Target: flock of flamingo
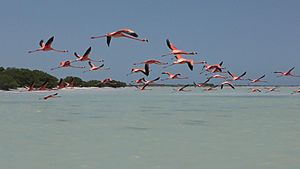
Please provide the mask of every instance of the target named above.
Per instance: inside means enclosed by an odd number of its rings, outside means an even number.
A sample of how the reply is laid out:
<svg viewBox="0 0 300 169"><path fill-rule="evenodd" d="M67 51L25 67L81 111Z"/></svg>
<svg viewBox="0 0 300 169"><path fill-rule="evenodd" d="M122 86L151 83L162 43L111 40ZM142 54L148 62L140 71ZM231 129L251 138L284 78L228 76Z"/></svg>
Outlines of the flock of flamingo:
<svg viewBox="0 0 300 169"><path fill-rule="evenodd" d="M249 81L248 85L260 83L266 83L267 81L263 80L266 75L263 75L255 79L245 78L247 71L239 75L236 75L232 73L224 67L222 67L223 61L216 64L209 64L205 61L197 61L183 57L190 55L196 55L198 52L189 52L179 49L168 39L166 41L167 46L171 51L168 53L160 56L163 57L171 55L175 56L175 61L170 64L155 59L147 60L133 64L134 66L139 65L145 65L141 68L132 68L130 73L126 75L128 76L135 73L142 73L145 77L132 81L139 90L146 90L146 87L158 81L162 81L180 79L188 79L188 77L182 77L180 73L174 73L166 71L160 73L168 77L161 79L161 76L151 80L144 79L150 74L150 65L156 64L157 65L161 65L165 68L176 65L185 64L190 71L193 71L195 65L199 64L203 65L200 74L204 74L207 78L203 83L199 83L187 84L179 88L173 90L180 92L188 92L192 90L186 88L191 86L198 87L205 87L203 91L215 91L219 85L222 90L225 85L235 89L235 82L240 81ZM84 73L90 71L109 70L110 68L105 68L103 63L97 66L96 63L104 62L104 60L95 60L90 58L91 47L90 46L82 56L74 52L74 60L61 61L58 67L55 67L50 70L70 67L71 68L85 69L85 66L76 66L72 64L75 62L87 62L90 68L82 72ZM148 39L140 39L137 33L130 29L120 29L120 30L106 34L102 36L97 36L91 37L91 39L106 38L106 42L109 48L112 38L127 38L142 42L148 42ZM34 81L28 88L26 85L27 91L42 90L55 90L70 87L70 88L74 87L74 79L67 83L60 79L60 81L56 88L52 89L46 88L48 82L46 81L43 85L38 88L34 88ZM42 39L39 43L40 48L28 52L28 53L53 51L60 52L68 52L68 50L59 50L52 47L52 44L54 40L54 35L45 44ZM295 67L293 67L287 71L274 71L278 78L284 76L289 77L300 77L299 75L291 74ZM208 82L213 79L223 79L223 82L220 83L211 87L206 87ZM47 99L60 97L57 92L46 96L40 99L48 100ZM275 87L265 87L264 89L268 92L277 91ZM255 88L250 88L250 92L261 92L263 89ZM100 81L102 83L106 83L112 81L111 77ZM291 92L291 94L300 93L300 89Z"/></svg>

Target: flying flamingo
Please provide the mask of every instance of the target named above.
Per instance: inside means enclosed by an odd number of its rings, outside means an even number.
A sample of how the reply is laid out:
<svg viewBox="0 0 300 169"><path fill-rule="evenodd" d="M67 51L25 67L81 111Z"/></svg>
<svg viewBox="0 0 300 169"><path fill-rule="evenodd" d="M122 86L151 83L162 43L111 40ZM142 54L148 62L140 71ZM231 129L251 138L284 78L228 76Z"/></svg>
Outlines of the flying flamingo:
<svg viewBox="0 0 300 169"><path fill-rule="evenodd" d="M171 52L167 54L161 56L164 57L162 56L173 55L183 54L186 55L195 55L198 53L196 52L188 52L181 50L180 51L177 47L176 49L176 46L169 41L169 39L166 40L167 45L171 50Z"/></svg>
<svg viewBox="0 0 300 169"><path fill-rule="evenodd" d="M35 90L34 86L35 84L34 80L30 85L29 87L27 86L24 87L27 89L27 91L31 91Z"/></svg>
<svg viewBox="0 0 300 169"><path fill-rule="evenodd" d="M232 89L235 89L234 85L230 82L228 81L224 81L226 82L221 83L220 87L221 85L221 89L223 89L223 86L226 85L230 86Z"/></svg>
<svg viewBox="0 0 300 169"><path fill-rule="evenodd" d="M68 67L77 68L86 68L83 66L74 66L70 64L74 61L70 60L66 60L68 61L64 61L60 62L59 66L54 68L49 69L51 70L55 70L56 69Z"/></svg>
<svg viewBox="0 0 300 169"><path fill-rule="evenodd" d="M42 98L40 98L40 100L43 99L43 100L47 100L51 98L57 98L61 96L56 96L59 94L57 93L53 94L51 94L46 96Z"/></svg>
<svg viewBox="0 0 300 169"><path fill-rule="evenodd" d="M228 71L226 72L232 77L231 81L243 80L247 80L245 79L240 79L247 74L245 73L247 72L245 72L239 76L235 76L237 75L231 73Z"/></svg>
<svg viewBox="0 0 300 169"><path fill-rule="evenodd" d="M214 87L210 87L206 89L203 89L203 91L216 91L217 90L215 86Z"/></svg>
<svg viewBox="0 0 300 169"><path fill-rule="evenodd" d="M252 92L253 93L257 92L261 92L261 90L257 88L253 88L249 90L252 90L248 93Z"/></svg>
<svg viewBox="0 0 300 169"><path fill-rule="evenodd" d="M138 38L138 34L132 30L130 29L121 29L119 30L114 32L108 33L102 36L99 36L91 37L91 39L100 38L106 37L107 41L107 45L110 46L111 39L114 38L119 38L123 37L132 39L144 42L148 42L148 40L146 39L140 39Z"/></svg>
<svg viewBox="0 0 300 169"><path fill-rule="evenodd" d="M65 82L66 84L65 88L66 87L73 88L75 87L75 78L74 80L73 76L69 82Z"/></svg>
<svg viewBox="0 0 300 169"><path fill-rule="evenodd" d="M158 60L148 60L141 62L132 64L134 65L147 64L151 64L164 65L165 65L169 63L162 62Z"/></svg>
<svg viewBox="0 0 300 169"><path fill-rule="evenodd" d="M155 78L157 79L150 80L148 81L144 79L145 80L144 84L140 89L137 85L136 87L141 90L146 90L144 89L152 83L154 83L154 82L159 80L161 78L159 77Z"/></svg>
<svg viewBox="0 0 300 169"><path fill-rule="evenodd" d="M277 91L277 89L276 91L277 87L265 87L264 89L268 90L266 91L268 92L272 92Z"/></svg>
<svg viewBox="0 0 300 169"><path fill-rule="evenodd" d="M266 81L260 80L262 79L266 76L264 75L256 79L251 80L253 79L246 79L250 81L250 83L254 83L263 82L268 82Z"/></svg>
<svg viewBox="0 0 300 169"><path fill-rule="evenodd" d="M197 62L194 61L194 60L183 58L181 54L180 56L179 54L175 56L177 60L171 64L163 67L164 68L165 68L178 64L187 64L189 68L192 72L193 69L193 66L196 64L203 64L203 61Z"/></svg>
<svg viewBox="0 0 300 169"><path fill-rule="evenodd" d="M190 86L188 83L187 85L183 85L185 86L178 88L180 89L172 89L178 92L189 92L193 90L185 90L185 88Z"/></svg>
<svg viewBox="0 0 300 169"><path fill-rule="evenodd" d="M83 73L91 71L100 70L108 70L111 68L103 68L104 64L100 65L101 66L96 66L90 61L88 62L91 68L90 69L83 72Z"/></svg>
<svg viewBox="0 0 300 169"><path fill-rule="evenodd" d="M150 71L149 68L149 64L145 64L144 70L143 68L133 68L131 69L131 73L127 74L127 76L132 74L135 73L141 72L142 73L146 75L147 76L148 76Z"/></svg>
<svg viewBox="0 0 300 169"><path fill-rule="evenodd" d="M209 81L211 79L207 79L205 82L197 84L194 82L194 86L197 87L202 87L206 86L206 85Z"/></svg>
<svg viewBox="0 0 300 169"><path fill-rule="evenodd" d="M162 79L162 81L174 79L188 79L188 77L178 77L182 75L180 73L174 74L173 74L170 72L162 72L162 74L167 74L169 77L165 79Z"/></svg>
<svg viewBox="0 0 300 169"><path fill-rule="evenodd" d="M60 80L57 86L54 90L62 89L66 87L66 84L62 78L60 78Z"/></svg>
<svg viewBox="0 0 300 169"><path fill-rule="evenodd" d="M134 83L138 84L146 82L145 78L140 78L140 79L133 81L130 82L136 82Z"/></svg>
<svg viewBox="0 0 300 169"><path fill-rule="evenodd" d="M105 84L112 81L112 78L107 78L100 81L100 82L104 84Z"/></svg>
<svg viewBox="0 0 300 169"><path fill-rule="evenodd" d="M42 39L39 43L40 47L41 48L34 50L30 51L27 53L31 53L39 51L51 51L51 50L59 52L68 52L68 50L58 50L51 47L53 46L51 46L54 39L54 36L52 36L46 43L46 45Z"/></svg>
<svg viewBox="0 0 300 169"><path fill-rule="evenodd" d="M208 79L219 78L227 79L225 78L227 77L217 74L215 75L214 75L210 77L208 77Z"/></svg>
<svg viewBox="0 0 300 169"><path fill-rule="evenodd" d="M78 58L74 61L90 61L99 62L103 62L103 60L100 60L96 61L98 60L93 60L89 58L89 55L91 51L91 47L89 47L84 54L84 55L81 56L79 55L75 52L74 51L74 55Z"/></svg>
<svg viewBox="0 0 300 169"><path fill-rule="evenodd" d="M49 90L46 86L48 85L49 81L47 79L39 88L38 90L42 91L43 90Z"/></svg>
<svg viewBox="0 0 300 169"><path fill-rule="evenodd" d="M223 61L218 64L208 65L210 64L205 63L205 62L204 60L204 65L202 69L202 71L205 67L205 70L199 74L201 74L205 72L205 71L213 73L219 72L223 72L221 71L226 68L222 67Z"/></svg>
<svg viewBox="0 0 300 169"><path fill-rule="evenodd" d="M289 76L296 77L300 77L300 76L292 74L291 73L295 67L292 67L291 69L286 72L279 72L277 71L273 73L280 74L276 77Z"/></svg>

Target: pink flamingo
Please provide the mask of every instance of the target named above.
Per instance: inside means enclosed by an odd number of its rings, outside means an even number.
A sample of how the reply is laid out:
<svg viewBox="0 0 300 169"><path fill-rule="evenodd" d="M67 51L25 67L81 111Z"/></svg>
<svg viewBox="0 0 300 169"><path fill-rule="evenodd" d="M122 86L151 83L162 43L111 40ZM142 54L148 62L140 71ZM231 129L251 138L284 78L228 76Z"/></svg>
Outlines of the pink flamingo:
<svg viewBox="0 0 300 169"><path fill-rule="evenodd" d="M72 79L68 82L64 82L66 83L66 86L64 87L74 88L75 86L75 79L74 78L70 78Z"/></svg>
<svg viewBox="0 0 300 169"><path fill-rule="evenodd" d="M220 87L221 85L221 89L223 89L223 86L226 85L230 86L232 89L235 89L234 85L230 82L228 81L224 81L226 82L221 83Z"/></svg>
<svg viewBox="0 0 300 169"><path fill-rule="evenodd" d="M100 82L104 84L108 83L112 81L112 78L107 78L100 81Z"/></svg>
<svg viewBox="0 0 300 169"><path fill-rule="evenodd" d="M46 90L50 90L45 86L47 86L49 81L47 79L39 88L38 90L42 91Z"/></svg>
<svg viewBox="0 0 300 169"><path fill-rule="evenodd" d="M178 77L182 75L180 73L174 74L173 74L170 72L162 72L162 74L167 74L169 77L165 79L162 79L162 81L166 80L177 79L188 79L188 77Z"/></svg>
<svg viewBox="0 0 300 169"><path fill-rule="evenodd" d="M111 68L103 68L104 64L100 65L101 66L96 66L90 61L87 63L89 64L91 68L90 69L83 72L83 73L91 71L100 70L108 70Z"/></svg>
<svg viewBox="0 0 300 169"><path fill-rule="evenodd" d="M132 64L134 65L147 64L151 65L150 64L164 65L168 64L169 63L162 62L158 60L148 60L141 62Z"/></svg>
<svg viewBox="0 0 300 169"><path fill-rule="evenodd" d="M173 55L171 54L176 55L180 54L189 55L195 55L198 53L196 52L188 52L181 50L180 50L173 44L169 41L169 39L166 40L167 45L171 50L171 52L167 54L161 56L164 57L162 56Z"/></svg>
<svg viewBox="0 0 300 169"><path fill-rule="evenodd" d="M35 86L34 88L35 82L34 81L29 85L31 86L25 86L25 87L27 91L31 91L35 90Z"/></svg>
<svg viewBox="0 0 300 169"><path fill-rule="evenodd" d="M249 89L252 91L249 91L253 93L257 92L261 92L261 90L257 88L256 88Z"/></svg>
<svg viewBox="0 0 300 169"><path fill-rule="evenodd" d="M226 77L218 74L217 74L215 75L214 75L210 77L208 77L208 79L219 78L226 79Z"/></svg>
<svg viewBox="0 0 300 169"><path fill-rule="evenodd" d="M142 73L146 75L147 76L148 76L150 72L149 65L150 64L145 64L144 70L143 68L133 68L131 69L131 73L127 74L127 76L132 74L135 73L141 72Z"/></svg>
<svg viewBox="0 0 300 169"><path fill-rule="evenodd" d="M300 93L300 89L294 91L290 94L293 94Z"/></svg>
<svg viewBox="0 0 300 169"><path fill-rule="evenodd" d="M177 89L172 89L178 92L189 92L193 90L185 90L185 88L191 86L188 84L186 85L184 85L184 86Z"/></svg>
<svg viewBox="0 0 300 169"><path fill-rule="evenodd" d="M268 82L266 81L260 80L262 79L266 76L264 75L256 79L251 80L253 79L246 79L250 81L250 83L254 83L263 82Z"/></svg>
<svg viewBox="0 0 300 169"><path fill-rule="evenodd" d="M61 77L60 80L56 88L55 89L55 90L62 89L66 87L66 85L63 79Z"/></svg>
<svg viewBox="0 0 300 169"><path fill-rule="evenodd" d="M99 36L91 37L91 39L100 38L106 37L107 39L107 45L110 46L111 39L114 38L119 38L123 37L132 39L144 42L148 42L148 40L146 39L140 39L138 38L138 34L132 30L130 29L121 29L119 30L114 32L108 33L102 36Z"/></svg>
<svg viewBox="0 0 300 169"><path fill-rule="evenodd" d="M292 67L291 69L286 72L277 72L279 71L273 72L280 75L276 77L289 76L296 77L300 77L300 76L292 74L291 75L292 69L293 71L295 67Z"/></svg>
<svg viewBox="0 0 300 169"><path fill-rule="evenodd" d="M233 78L230 80L234 81L241 80L247 80L245 79L240 79L247 74L245 73L247 72L245 72L239 76L235 76L237 75L230 73L228 70L227 73Z"/></svg>
<svg viewBox="0 0 300 169"><path fill-rule="evenodd" d="M217 90L216 87L210 87L206 89L203 89L203 91L216 91Z"/></svg>
<svg viewBox="0 0 300 169"><path fill-rule="evenodd" d="M42 98L40 98L40 100L43 99L43 100L47 100L51 98L57 98L61 96L56 96L59 94L57 93L54 94L48 95Z"/></svg>
<svg viewBox="0 0 300 169"><path fill-rule="evenodd" d="M56 69L69 67L76 68L86 68L83 66L74 66L70 64L74 61L68 60L66 61L64 61L60 62L59 66L54 68L49 69L51 70L55 70Z"/></svg>
<svg viewBox="0 0 300 169"><path fill-rule="evenodd" d="M52 36L46 43L46 45L42 39L39 43L40 47L41 48L34 50L30 51L27 53L31 53L39 51L50 51L52 50L58 52L68 52L68 50L58 50L51 47L53 46L51 46L54 39L54 36Z"/></svg>
<svg viewBox="0 0 300 169"><path fill-rule="evenodd" d="M202 67L202 71L205 67L205 70L199 74L205 73L204 72L206 71L211 73L215 73L218 72L222 73L222 70L226 68L222 67L223 61L218 64L208 65L210 64L204 63L203 69Z"/></svg>
<svg viewBox="0 0 300 169"><path fill-rule="evenodd" d="M195 87L202 87L206 86L209 81L211 80L209 79L208 78L205 82L197 84L194 82L193 82Z"/></svg>
<svg viewBox="0 0 300 169"><path fill-rule="evenodd" d="M91 51L91 47L89 47L84 54L84 55L81 56L79 55L75 52L74 51L74 55L78 58L74 61L90 61L99 62L103 62L103 60L98 60L100 61L90 59L89 56L89 55Z"/></svg>
<svg viewBox="0 0 300 169"><path fill-rule="evenodd" d="M265 87L264 89L268 90L266 91L268 92L272 92L277 91L277 89L276 91L277 87Z"/></svg>
<svg viewBox="0 0 300 169"><path fill-rule="evenodd" d="M140 89L137 85L136 87L141 90L145 90L145 88L156 81L157 81L161 78L159 77L155 78L157 79L150 80L148 81L144 79L145 81L144 80L144 84Z"/></svg>
<svg viewBox="0 0 300 169"><path fill-rule="evenodd" d="M197 62L194 61L194 60L183 58L181 54L180 56L179 54L175 56L177 60L171 64L167 66L162 67L165 68L178 64L187 64L189 68L192 72L193 69L193 66L196 64L203 64L203 61Z"/></svg>
<svg viewBox="0 0 300 169"><path fill-rule="evenodd" d="M136 82L134 83L138 84L146 82L145 78L140 78L140 79L133 81L130 82Z"/></svg>

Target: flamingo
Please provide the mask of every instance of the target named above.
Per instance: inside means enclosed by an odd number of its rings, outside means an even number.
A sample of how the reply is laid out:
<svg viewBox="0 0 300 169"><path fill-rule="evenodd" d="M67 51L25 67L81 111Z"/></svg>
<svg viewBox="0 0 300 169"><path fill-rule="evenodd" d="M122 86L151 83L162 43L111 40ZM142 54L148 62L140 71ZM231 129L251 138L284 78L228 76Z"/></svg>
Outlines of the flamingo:
<svg viewBox="0 0 300 169"><path fill-rule="evenodd" d="M74 55L78 58L74 61L90 61L99 62L103 62L103 60L100 60L96 61L98 60L93 60L89 58L89 55L91 51L91 47L89 47L84 54L84 55L81 56L79 55L75 52L74 51Z"/></svg>
<svg viewBox="0 0 300 169"><path fill-rule="evenodd" d="M194 82L193 82L195 87L203 87L208 83L210 79L207 79L205 82L197 84Z"/></svg>
<svg viewBox="0 0 300 169"><path fill-rule="evenodd" d="M38 90L41 90L39 91L44 90L49 90L49 89L45 87L48 85L49 81L47 79L39 88Z"/></svg>
<svg viewBox="0 0 300 169"><path fill-rule="evenodd" d="M43 40L42 40L39 42L40 48L35 50L30 51L27 53L31 53L39 51L50 51L52 50L58 52L68 52L68 50L58 50L51 47L53 46L51 46L54 39L54 36L52 36L45 44Z"/></svg>
<svg viewBox="0 0 300 169"><path fill-rule="evenodd" d="M230 82L228 81L224 81L226 82L221 83L220 87L221 85L221 89L223 89L223 86L226 85L230 86L232 89L235 89L234 85Z"/></svg>
<svg viewBox="0 0 300 169"><path fill-rule="evenodd" d="M139 79L131 82L136 82L134 83L138 84L146 82L145 78L141 78Z"/></svg>
<svg viewBox="0 0 300 169"><path fill-rule="evenodd" d="M34 86L35 84L34 80L30 85L31 86L26 86L24 87L28 90L26 91L31 91L35 90Z"/></svg>
<svg viewBox="0 0 300 169"><path fill-rule="evenodd" d="M86 68L83 66L74 66L70 64L74 61L70 60L66 60L68 61L64 61L60 62L58 67L52 68L49 70L55 70L56 69L69 67L76 68Z"/></svg>
<svg viewBox="0 0 300 169"><path fill-rule="evenodd" d="M216 87L210 87L206 89L203 89L203 91L216 91L217 90Z"/></svg>
<svg viewBox="0 0 300 169"><path fill-rule="evenodd" d="M223 72L221 71L226 68L222 67L223 61L218 64L208 65L210 64L205 63L205 62L204 60L204 65L202 69L202 71L205 67L205 70L199 74L201 74L205 72L205 71L213 73L219 72Z"/></svg>
<svg viewBox="0 0 300 169"><path fill-rule="evenodd" d="M277 71L273 73L280 74L276 77L289 76L296 77L300 77L300 76L292 74L291 73L294 69L296 67L292 67L291 69L286 72L281 72Z"/></svg>
<svg viewBox="0 0 300 169"><path fill-rule="evenodd" d="M40 98L40 100L43 99L43 100L47 100L51 98L57 98L61 96L56 96L59 94L57 93L53 93L55 94L51 94L46 96L42 98Z"/></svg>
<svg viewBox="0 0 300 169"><path fill-rule="evenodd" d="M131 69L131 73L127 74L127 76L132 74L135 73L141 72L142 73L146 75L147 76L148 76L150 71L149 68L149 64L145 64L144 70L143 68L133 68Z"/></svg>
<svg viewBox="0 0 300 169"><path fill-rule="evenodd" d="M164 57L162 56L173 55L183 54L186 55L195 55L198 53L196 52L187 52L179 49L173 44L169 41L169 39L166 40L167 45L171 50L171 52L167 54L161 56Z"/></svg>
<svg viewBox="0 0 300 169"><path fill-rule="evenodd" d="M272 92L277 91L277 89L276 91L277 87L265 87L264 89L268 90L266 91L268 92Z"/></svg>
<svg viewBox="0 0 300 169"><path fill-rule="evenodd" d="M208 77L208 79L219 78L227 79L225 78L227 77L217 74L215 75L214 75L210 77Z"/></svg>
<svg viewBox="0 0 300 169"><path fill-rule="evenodd" d="M226 72L232 77L231 81L243 80L247 80L245 79L240 79L247 74L245 73L247 72L245 72L239 76L235 76L237 75L231 73L228 71Z"/></svg>
<svg viewBox="0 0 300 169"><path fill-rule="evenodd" d="M108 70L111 68L103 68L104 64L100 65L101 66L96 66L90 61L88 62L91 68L90 69L83 72L83 73L91 71L100 70Z"/></svg>
<svg viewBox="0 0 300 169"><path fill-rule="evenodd" d="M66 85L63 79L61 77L60 80L55 90L62 89L66 87Z"/></svg>
<svg viewBox="0 0 300 169"><path fill-rule="evenodd" d="M154 82L159 80L161 78L159 77L156 78L152 80L146 81L148 80L143 79L146 80L144 82L144 84L140 89L137 85L136 87L141 90L146 90L144 89L152 83L154 83Z"/></svg>
<svg viewBox="0 0 300 169"><path fill-rule="evenodd" d="M261 92L261 90L257 88L253 88L249 90L252 90L250 92L254 93L255 92Z"/></svg>
<svg viewBox="0 0 300 169"><path fill-rule="evenodd" d="M189 92L193 90L185 90L185 88L191 86L188 84L186 85L184 85L184 86L177 89L172 89L178 92Z"/></svg>
<svg viewBox="0 0 300 169"><path fill-rule="evenodd" d="M173 74L170 72L162 72L162 74L167 74L169 77L165 79L162 79L162 81L166 80L177 79L188 79L188 77L178 77L182 75L180 73L174 74Z"/></svg>
<svg viewBox="0 0 300 169"><path fill-rule="evenodd" d="M177 60L171 64L163 67L164 68L165 68L178 64L187 64L189 68L192 72L193 69L193 66L196 64L201 64L205 63L203 61L197 62L194 61L194 60L183 58L181 54L180 56L179 54L175 56Z"/></svg>
<svg viewBox="0 0 300 169"><path fill-rule="evenodd" d="M112 78L107 78L99 81L102 83L105 84L112 81Z"/></svg>
<svg viewBox="0 0 300 169"><path fill-rule="evenodd" d="M95 36L90 38L93 39L106 37L107 41L106 41L109 48L111 40L113 38L119 38L123 37L132 39L144 42L148 42L148 40L146 39L140 39L138 38L138 34L132 30L130 29L121 29L119 30L114 32L108 33L102 36Z"/></svg>
<svg viewBox="0 0 300 169"><path fill-rule="evenodd" d="M66 84L65 88L66 87L73 88L75 87L75 78L74 80L73 76L69 82L65 82Z"/></svg>
<svg viewBox="0 0 300 169"><path fill-rule="evenodd" d="M162 62L158 60L148 60L141 62L132 64L134 65L147 64L151 65L150 64L164 65L168 64L169 63Z"/></svg>
<svg viewBox="0 0 300 169"><path fill-rule="evenodd" d="M250 83L254 83L263 82L268 82L266 81L260 80L262 79L266 76L264 75L256 79L251 80L253 79L246 79L250 81Z"/></svg>

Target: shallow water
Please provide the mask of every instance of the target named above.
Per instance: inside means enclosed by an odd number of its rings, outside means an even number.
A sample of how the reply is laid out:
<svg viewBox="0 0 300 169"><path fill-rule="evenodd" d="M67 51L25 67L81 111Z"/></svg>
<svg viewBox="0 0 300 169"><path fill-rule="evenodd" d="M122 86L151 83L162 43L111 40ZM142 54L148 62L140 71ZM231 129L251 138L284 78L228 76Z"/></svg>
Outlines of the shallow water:
<svg viewBox="0 0 300 169"><path fill-rule="evenodd" d="M0 164L2 169L70 169L97 169L101 168L112 169L195 169L199 168L212 169L283 169L300 169L300 94L291 95L290 92L297 88L279 88L280 92L266 93L249 93L247 88L239 88L234 91L229 89L215 92L204 92L200 89L195 89L191 92L175 93L170 87L160 88L156 87L149 91L138 91L133 88L111 89L112 88L63 90L59 91L61 98L44 101L38 99L52 92L0 92Z"/></svg>

